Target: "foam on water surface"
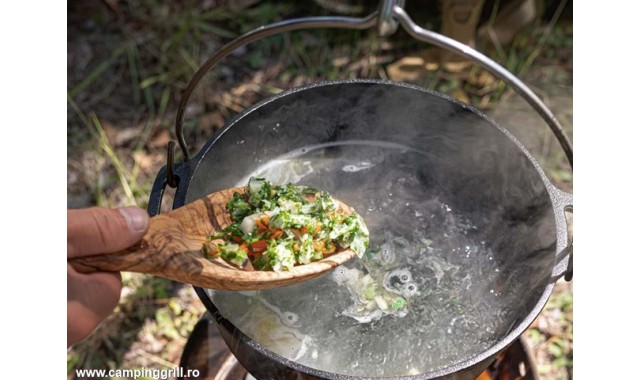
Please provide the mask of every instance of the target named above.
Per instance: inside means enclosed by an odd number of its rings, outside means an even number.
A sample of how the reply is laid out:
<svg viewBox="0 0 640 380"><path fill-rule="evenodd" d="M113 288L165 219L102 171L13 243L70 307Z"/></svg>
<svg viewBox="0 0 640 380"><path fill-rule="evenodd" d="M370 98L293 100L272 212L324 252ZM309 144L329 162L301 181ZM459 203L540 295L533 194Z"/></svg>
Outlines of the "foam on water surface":
<svg viewBox="0 0 640 380"><path fill-rule="evenodd" d="M495 286L501 270L492 252L475 232L474 223L446 202L438 188L425 184L420 172L420 163L424 156L422 152L398 144L375 141L344 141L301 148L264 164L237 183L244 186L250 176L264 177L277 184L293 182L326 190L358 211L363 217L371 233L370 247L362 260L354 260L319 278L298 285L258 292L212 292L214 301L221 313L249 337L278 354L313 368L336 373L364 376L397 376L421 373L445 368L479 353L505 335L514 323L512 312L505 305L520 295Z"/></svg>

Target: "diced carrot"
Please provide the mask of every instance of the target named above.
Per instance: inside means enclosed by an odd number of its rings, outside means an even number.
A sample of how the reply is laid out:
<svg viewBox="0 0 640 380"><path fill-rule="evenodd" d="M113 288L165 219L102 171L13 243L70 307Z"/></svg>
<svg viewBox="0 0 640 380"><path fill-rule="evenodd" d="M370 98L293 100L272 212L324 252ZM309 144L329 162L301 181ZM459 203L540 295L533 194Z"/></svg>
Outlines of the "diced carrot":
<svg viewBox="0 0 640 380"><path fill-rule="evenodd" d="M256 242L255 242L250 245L251 251L253 254L257 255L267 250L267 244L265 240L260 240Z"/></svg>
<svg viewBox="0 0 640 380"><path fill-rule="evenodd" d="M308 232L308 228L305 226L304 226L301 228L300 229L301 234L306 234Z"/></svg>
<svg viewBox="0 0 640 380"><path fill-rule="evenodd" d="M205 252L207 255L215 257L216 256L220 253L220 250L216 243L205 243L203 244L205 251Z"/></svg>
<svg viewBox="0 0 640 380"><path fill-rule="evenodd" d="M269 216L267 215L263 215L257 219L256 222L257 227L261 230L265 230L268 229L269 225Z"/></svg>
<svg viewBox="0 0 640 380"><path fill-rule="evenodd" d="M314 236L318 234L319 234L322 229L322 225L321 223L317 221L316 224L314 234Z"/></svg>
<svg viewBox="0 0 640 380"><path fill-rule="evenodd" d="M334 243L330 241L327 247L327 242L328 241L324 240L322 241L315 241L312 243L315 251L319 252L326 256L327 255L335 252L336 251L336 247Z"/></svg>
<svg viewBox="0 0 640 380"><path fill-rule="evenodd" d="M281 237L283 233L283 230L281 229L275 229L273 230L272 230L270 238L273 239L277 239Z"/></svg>
<svg viewBox="0 0 640 380"><path fill-rule="evenodd" d="M335 252L336 251L336 247L334 243L332 241L330 244L329 242L329 248L327 248L325 244L324 249L322 252L325 257Z"/></svg>
<svg viewBox="0 0 640 380"><path fill-rule="evenodd" d="M313 241L312 245L313 245L314 250L318 252L323 252L324 246L324 242L320 241Z"/></svg>

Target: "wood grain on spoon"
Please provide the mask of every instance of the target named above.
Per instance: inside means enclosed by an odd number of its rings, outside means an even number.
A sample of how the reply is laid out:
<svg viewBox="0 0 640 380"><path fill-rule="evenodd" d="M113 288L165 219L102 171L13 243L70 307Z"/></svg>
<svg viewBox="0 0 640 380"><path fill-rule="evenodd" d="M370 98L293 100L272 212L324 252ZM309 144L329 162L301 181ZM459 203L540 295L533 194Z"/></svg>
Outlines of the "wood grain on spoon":
<svg viewBox="0 0 640 380"><path fill-rule="evenodd" d="M245 187L237 187L216 192L165 214L151 218L148 231L139 243L121 252L75 258L68 260L75 270L84 273L90 273L98 271L126 271L150 274L201 287L222 290L257 290L289 285L316 277L346 262L355 256L355 252L349 249L338 252L319 261L296 266L291 271L256 271L241 269L219 258L213 259L204 256L202 248L208 236L223 229L232 223L225 205L235 192L245 194ZM340 202L340 207L347 215L352 211L349 207Z"/></svg>

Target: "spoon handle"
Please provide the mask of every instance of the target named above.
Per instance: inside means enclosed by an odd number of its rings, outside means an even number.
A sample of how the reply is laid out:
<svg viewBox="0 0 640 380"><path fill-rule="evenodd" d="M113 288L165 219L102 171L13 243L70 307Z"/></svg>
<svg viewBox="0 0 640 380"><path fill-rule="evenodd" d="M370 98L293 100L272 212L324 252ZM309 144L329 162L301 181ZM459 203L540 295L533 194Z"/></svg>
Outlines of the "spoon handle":
<svg viewBox="0 0 640 380"><path fill-rule="evenodd" d="M203 240L199 242L192 238L190 234L185 234L185 223L193 223L192 217L194 213L186 212L191 210L181 210L180 214L174 212L163 214L151 218L148 231L138 243L120 252L79 257L67 261L76 271L83 273L90 273L98 271L126 271L162 275L172 270L179 270L182 261L187 258L182 255L201 250Z"/></svg>
<svg viewBox="0 0 640 380"><path fill-rule="evenodd" d="M189 275L201 269L203 257L201 249L208 236L219 231L232 222L226 210L226 204L235 192L244 193L244 187L223 190L209 195L169 212L155 216L150 219L149 229L140 242L133 246L120 252L74 258L67 261L79 272L88 273L99 271L126 271L152 274L184 281L183 277Z"/></svg>

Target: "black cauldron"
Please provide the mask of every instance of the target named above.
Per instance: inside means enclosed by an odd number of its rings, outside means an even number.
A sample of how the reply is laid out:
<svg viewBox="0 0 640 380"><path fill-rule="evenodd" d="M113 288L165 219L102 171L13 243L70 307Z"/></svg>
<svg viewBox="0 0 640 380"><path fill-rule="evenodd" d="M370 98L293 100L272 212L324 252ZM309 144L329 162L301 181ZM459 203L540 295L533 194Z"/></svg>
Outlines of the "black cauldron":
<svg viewBox="0 0 640 380"><path fill-rule="evenodd" d="M381 149L410 149L420 153L413 162L399 162L399 166L410 165L425 196L436 193L460 213L474 221L477 231L489 245L501 267L503 285L520 293L517 304L509 305L512 315L512 325L500 333L494 344L451 366L405 378L418 379L447 378L473 378L489 365L496 356L518 338L539 314L550 295L555 282L568 271L570 249L564 212L572 207L572 197L553 186L530 154L512 135L474 108L442 94L413 85L376 80L351 80L319 83L289 90L262 101L236 116L214 135L194 158L174 166L171 179L177 186L173 208L178 207L218 190L235 186L264 163L294 154L303 158L307 149L330 157L371 143ZM314 369L289 360L261 346L235 327L220 311L208 290L196 288L196 292L214 318L227 345L243 366L259 379L317 378L322 379L353 379L357 378ZM161 200L167 181L167 168L163 167L155 181L149 205L150 215L159 213ZM383 181L369 178L368 170L350 173L335 173L327 191L335 192L343 181ZM338 192L336 196L350 205L359 199L346 199ZM372 236L383 231L370 227ZM402 191L402 184L392 184ZM391 167L390 171L407 169Z"/></svg>

